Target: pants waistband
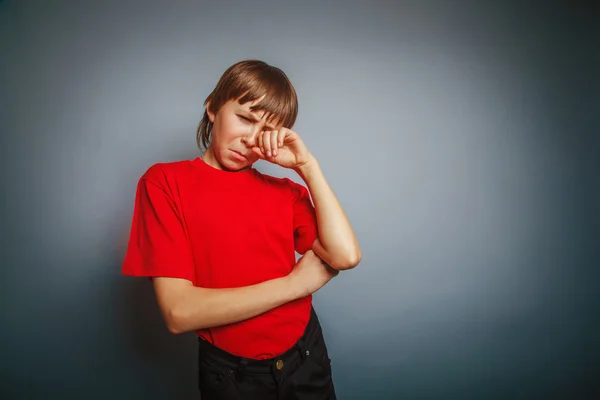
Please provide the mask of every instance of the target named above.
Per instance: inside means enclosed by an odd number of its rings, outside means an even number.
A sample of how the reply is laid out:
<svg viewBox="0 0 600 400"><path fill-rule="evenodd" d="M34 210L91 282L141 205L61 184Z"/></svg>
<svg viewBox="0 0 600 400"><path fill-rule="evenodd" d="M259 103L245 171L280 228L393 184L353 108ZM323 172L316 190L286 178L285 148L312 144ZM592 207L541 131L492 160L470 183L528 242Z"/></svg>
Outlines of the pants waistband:
<svg viewBox="0 0 600 400"><path fill-rule="evenodd" d="M306 348L314 339L316 335L322 334L320 324L314 308L311 307L311 311L309 321L301 338L290 348L283 353L275 357L257 360L234 355L218 347L199 337L199 357L207 357L232 370L243 371L257 374L266 373L270 373L280 360L286 363L293 358L298 357L304 357L306 353Z"/></svg>

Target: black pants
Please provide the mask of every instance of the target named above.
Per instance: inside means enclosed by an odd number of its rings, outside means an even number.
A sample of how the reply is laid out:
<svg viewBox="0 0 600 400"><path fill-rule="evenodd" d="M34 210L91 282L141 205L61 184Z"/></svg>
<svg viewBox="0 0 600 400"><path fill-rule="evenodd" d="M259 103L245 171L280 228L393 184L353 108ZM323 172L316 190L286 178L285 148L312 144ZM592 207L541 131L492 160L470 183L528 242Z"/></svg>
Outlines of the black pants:
<svg viewBox="0 0 600 400"><path fill-rule="evenodd" d="M198 358L199 374L199 387L202 400L239 400L336 400L331 370L331 363L323 337L322 330L314 309L312 309L310 319L303 335L293 347L277 357L261 360L242 358L220 349L203 339L199 338L199 354Z"/></svg>

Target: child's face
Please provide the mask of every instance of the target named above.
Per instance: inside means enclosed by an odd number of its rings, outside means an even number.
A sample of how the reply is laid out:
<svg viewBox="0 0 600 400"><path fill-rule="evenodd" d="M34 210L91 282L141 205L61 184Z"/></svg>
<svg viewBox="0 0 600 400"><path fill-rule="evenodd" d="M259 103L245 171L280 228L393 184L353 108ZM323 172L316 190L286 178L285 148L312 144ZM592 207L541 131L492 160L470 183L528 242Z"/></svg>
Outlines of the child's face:
<svg viewBox="0 0 600 400"><path fill-rule="evenodd" d="M251 112L250 107L254 104L258 103L261 99L243 104L233 100L228 101L215 113L207 111L210 120L213 124L210 148L221 166L229 170L237 171L251 166L259 158L251 150L253 146L257 145L256 139L259 132L278 129L282 126L266 122L266 114L262 111Z"/></svg>

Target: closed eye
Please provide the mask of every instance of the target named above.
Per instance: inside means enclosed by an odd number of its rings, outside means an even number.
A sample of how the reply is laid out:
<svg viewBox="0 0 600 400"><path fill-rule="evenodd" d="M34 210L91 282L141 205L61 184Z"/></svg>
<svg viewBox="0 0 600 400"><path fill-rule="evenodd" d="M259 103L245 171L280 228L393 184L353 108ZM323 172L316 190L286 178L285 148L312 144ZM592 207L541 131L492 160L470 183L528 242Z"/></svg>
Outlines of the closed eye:
<svg viewBox="0 0 600 400"><path fill-rule="evenodd" d="M251 119L242 115L236 114L238 117L240 119L246 123L252 123L252 124L260 122L253 119ZM265 130L273 131L277 129L271 126L266 126L266 125L262 128Z"/></svg>
<svg viewBox="0 0 600 400"><path fill-rule="evenodd" d="M237 115L240 119L246 122L251 122L249 123L255 122L250 119L241 115Z"/></svg>

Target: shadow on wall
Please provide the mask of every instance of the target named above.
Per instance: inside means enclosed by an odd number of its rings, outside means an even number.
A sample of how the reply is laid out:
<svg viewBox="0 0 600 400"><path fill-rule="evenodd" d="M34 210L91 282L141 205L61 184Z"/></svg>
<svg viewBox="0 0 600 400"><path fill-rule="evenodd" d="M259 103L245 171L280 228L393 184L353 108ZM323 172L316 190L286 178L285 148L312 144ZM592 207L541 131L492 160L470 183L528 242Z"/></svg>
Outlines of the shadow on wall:
<svg viewBox="0 0 600 400"><path fill-rule="evenodd" d="M128 375L137 380L132 386L140 388L139 394L153 393L155 398L186 399L198 397L197 380L197 336L193 333L174 335L167 330L158 306L152 284L149 279L125 276L121 275L115 296L115 303L119 317L117 321L121 328L120 340L127 354L124 358L135 360L138 370ZM122 257L116 267L120 272Z"/></svg>
<svg viewBox="0 0 600 400"><path fill-rule="evenodd" d="M151 280L141 277L126 276L121 273L130 233L137 181L150 165L139 168L128 190L130 197L126 206L127 213L114 222L119 225L115 238L107 238L107 242L112 242L112 256L106 268L110 271L110 282L104 296L108 297L105 304L102 308L112 315L106 319L112 320L109 324L103 324L104 328L109 327L116 332L112 334L104 332L112 337L112 351L117 352L111 356L111 361L123 364L113 366L114 370L105 374L121 384L109 384L111 391L120 386L119 394L111 393L114 398L125 396L129 398L162 399L183 399L198 398L197 379L197 341L195 333L176 335L171 334L166 327L159 309Z"/></svg>

